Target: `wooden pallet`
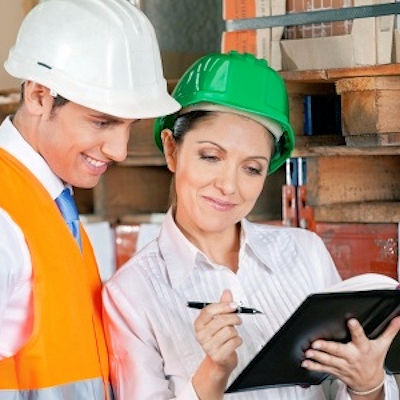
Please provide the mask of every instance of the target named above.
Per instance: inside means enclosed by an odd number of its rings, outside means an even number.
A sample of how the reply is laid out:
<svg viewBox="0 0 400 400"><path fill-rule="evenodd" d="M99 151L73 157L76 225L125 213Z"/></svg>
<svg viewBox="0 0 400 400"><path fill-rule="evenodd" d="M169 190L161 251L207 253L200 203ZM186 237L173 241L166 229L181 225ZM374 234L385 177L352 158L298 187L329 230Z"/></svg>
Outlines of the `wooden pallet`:
<svg viewBox="0 0 400 400"><path fill-rule="evenodd" d="M317 136L305 137L297 129L297 143L293 157L308 157L307 204L313 207L317 221L338 222L396 222L400 220L400 188L397 177L400 164L400 74L400 63L367 67L327 70L281 72L288 85L290 95L296 92L296 85L306 88L306 84L312 85L313 93L332 93L332 88L342 96L342 106L343 136ZM302 106L301 99L297 99L292 108ZM297 115L294 121L299 126L300 111L296 110Z"/></svg>

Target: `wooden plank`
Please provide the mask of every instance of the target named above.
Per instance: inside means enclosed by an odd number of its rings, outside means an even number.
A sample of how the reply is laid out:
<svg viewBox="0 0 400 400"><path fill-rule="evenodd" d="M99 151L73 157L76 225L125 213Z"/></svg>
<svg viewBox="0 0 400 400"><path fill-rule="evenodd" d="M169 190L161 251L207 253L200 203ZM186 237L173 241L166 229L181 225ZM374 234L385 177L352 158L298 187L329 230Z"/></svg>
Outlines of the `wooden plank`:
<svg viewBox="0 0 400 400"><path fill-rule="evenodd" d="M165 212L168 207L169 192L171 175L166 167L151 166L143 167L126 167L115 165L108 169L94 190L94 209L97 214L109 220L117 220L125 215L161 212Z"/></svg>
<svg viewBox="0 0 400 400"><path fill-rule="evenodd" d="M356 155L360 156L377 155L383 156L386 155L400 155L400 146L365 147L353 147L342 145L319 145L311 143L309 145L303 146L300 143L294 150L292 154L293 157L324 157L347 156ZM312 136L310 139L314 139Z"/></svg>
<svg viewBox="0 0 400 400"><path fill-rule="evenodd" d="M338 94L341 94L349 92L356 92L370 90L400 90L400 76L379 76L377 77L359 77L348 79L339 79L336 83L336 90Z"/></svg>
<svg viewBox="0 0 400 400"><path fill-rule="evenodd" d="M287 81L286 86L289 96L296 95L332 95L336 93L335 83L329 82L318 82L296 81Z"/></svg>
<svg viewBox="0 0 400 400"><path fill-rule="evenodd" d="M345 139L343 136L335 135L321 135L317 136L296 136L296 148L307 148L315 146L338 146L345 145Z"/></svg>
<svg viewBox="0 0 400 400"><path fill-rule="evenodd" d="M398 118L398 111L400 107L400 77L381 77L379 78L358 78L342 80L337 83L337 87L338 91L341 95L341 104L343 135L359 135L381 133L391 133L400 132L400 118Z"/></svg>
<svg viewBox="0 0 400 400"><path fill-rule="evenodd" d="M370 201L396 201L400 199L400 181L398 178L398 171L400 167L400 157L396 156L351 156L347 157L331 157L311 158L307 159L307 204L312 206L327 205L337 203L348 203Z"/></svg>
<svg viewBox="0 0 400 400"><path fill-rule="evenodd" d="M391 76L400 75L400 64L395 63L393 64L389 64L357 67L338 69L331 69L326 71L327 79L332 80L337 80L342 78L346 78L366 76Z"/></svg>
<svg viewBox="0 0 400 400"><path fill-rule="evenodd" d="M289 109L290 121L296 136L300 135L299 137L304 134L304 117L305 113L304 106L304 95L299 95L294 94L289 96Z"/></svg>
<svg viewBox="0 0 400 400"><path fill-rule="evenodd" d="M350 92L343 94L341 99L342 109L342 130L344 135L361 134L372 133L376 132L377 126L377 109L375 92L371 91L366 91L362 92Z"/></svg>
<svg viewBox="0 0 400 400"><path fill-rule="evenodd" d="M153 128L155 119L144 119L138 121L132 125L129 142L128 143L128 154L130 158L139 157L150 157L163 158L162 154L155 144L153 137Z"/></svg>
<svg viewBox="0 0 400 400"><path fill-rule="evenodd" d="M339 203L330 205L314 206L314 216L317 221L339 223L397 223L400 219L400 201L396 202L371 202L345 203Z"/></svg>
<svg viewBox="0 0 400 400"><path fill-rule="evenodd" d="M326 70L308 70L304 71L281 71L279 72L283 79L288 82L290 81L313 82L329 81L328 75Z"/></svg>
<svg viewBox="0 0 400 400"><path fill-rule="evenodd" d="M364 147L383 146L400 146L400 133L382 133L378 134L372 134L354 135L346 136L345 141L348 146Z"/></svg>
<svg viewBox="0 0 400 400"><path fill-rule="evenodd" d="M285 81L318 82L324 81L325 82L329 81L332 82L345 78L376 76L395 76L400 75L400 63L393 63L395 64L390 64L367 66L334 69L320 70L292 71L281 71L280 73Z"/></svg>
<svg viewBox="0 0 400 400"><path fill-rule="evenodd" d="M142 155L144 156L133 154L135 155L133 155L129 153L128 154L127 158L122 162L121 162L117 164L125 167L142 166L165 166L166 164L164 156L160 153L159 155Z"/></svg>

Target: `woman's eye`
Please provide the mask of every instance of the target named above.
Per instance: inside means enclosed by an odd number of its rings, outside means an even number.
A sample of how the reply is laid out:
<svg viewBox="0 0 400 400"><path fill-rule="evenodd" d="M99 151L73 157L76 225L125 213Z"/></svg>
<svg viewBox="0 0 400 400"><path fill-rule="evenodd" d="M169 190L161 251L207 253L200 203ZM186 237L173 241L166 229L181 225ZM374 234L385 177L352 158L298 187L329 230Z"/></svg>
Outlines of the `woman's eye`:
<svg viewBox="0 0 400 400"><path fill-rule="evenodd" d="M212 162L218 161L218 157L217 156L202 154L200 156L201 161L202 160L204 160Z"/></svg>
<svg viewBox="0 0 400 400"><path fill-rule="evenodd" d="M258 168L252 167L246 167L247 172L251 175L261 175L262 170Z"/></svg>

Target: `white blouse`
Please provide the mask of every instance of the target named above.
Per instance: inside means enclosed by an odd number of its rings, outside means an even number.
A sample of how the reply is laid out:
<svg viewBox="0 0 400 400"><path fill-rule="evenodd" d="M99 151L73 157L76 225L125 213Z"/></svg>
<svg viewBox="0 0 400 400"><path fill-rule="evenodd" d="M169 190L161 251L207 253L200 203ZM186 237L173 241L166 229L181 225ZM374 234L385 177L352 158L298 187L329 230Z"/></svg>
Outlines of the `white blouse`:
<svg viewBox="0 0 400 400"><path fill-rule="evenodd" d="M230 383L261 348L283 324L307 295L338 282L340 278L328 252L318 236L306 230L253 224L243 219L238 273L234 273L228 268L213 263L191 243L186 239L174 222L170 210L164 221L159 237L134 256L106 285L103 292L104 318L110 353L111 376L117 400L198 399L190 381L205 355L195 338L193 324L200 310L186 308L187 301L217 302L224 288L230 288L236 303L263 311L262 315L241 315L243 323L237 328L244 342L238 350L239 364L230 377ZM321 386L312 386L306 389L294 387L274 388L224 395L228 399L305 400L319 400L327 398ZM386 399L398 400L397 385L392 377L387 377L385 385ZM349 399L345 385L339 382L336 399Z"/></svg>

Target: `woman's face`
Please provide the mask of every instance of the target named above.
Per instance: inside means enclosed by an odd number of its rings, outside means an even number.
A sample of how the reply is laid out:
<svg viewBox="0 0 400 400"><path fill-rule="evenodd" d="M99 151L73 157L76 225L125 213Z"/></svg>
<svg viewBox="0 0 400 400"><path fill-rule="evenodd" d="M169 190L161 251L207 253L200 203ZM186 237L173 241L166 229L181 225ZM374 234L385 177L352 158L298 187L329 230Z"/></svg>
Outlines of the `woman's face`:
<svg viewBox="0 0 400 400"><path fill-rule="evenodd" d="M175 180L177 201L175 218L177 223L186 230L198 232L215 233L231 229L239 221L250 212L262 190L268 169L269 161L273 147L273 140L271 135L263 126L252 120L235 114L220 112L216 112L196 122L190 130L186 132L181 143L177 145L171 140L164 141L167 161L169 169L175 173Z"/></svg>

